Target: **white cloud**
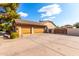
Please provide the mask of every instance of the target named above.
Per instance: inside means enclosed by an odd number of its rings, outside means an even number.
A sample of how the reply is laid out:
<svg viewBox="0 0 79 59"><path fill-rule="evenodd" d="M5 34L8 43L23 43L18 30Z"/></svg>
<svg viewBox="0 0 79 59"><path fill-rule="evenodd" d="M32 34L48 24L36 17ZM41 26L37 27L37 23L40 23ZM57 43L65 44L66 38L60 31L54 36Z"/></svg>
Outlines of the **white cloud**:
<svg viewBox="0 0 79 59"><path fill-rule="evenodd" d="M44 19L42 20L44 21L53 21L50 19L46 18Z"/></svg>
<svg viewBox="0 0 79 59"><path fill-rule="evenodd" d="M40 10L37 11L42 13L41 16L41 17L52 16L58 14L60 14L62 11L60 7L60 5L56 4L52 4L50 5L42 7Z"/></svg>
<svg viewBox="0 0 79 59"><path fill-rule="evenodd" d="M28 14L23 12L19 12L18 14L23 17L27 17L28 15Z"/></svg>
<svg viewBox="0 0 79 59"><path fill-rule="evenodd" d="M46 17L48 18L43 18L43 21L48 21L46 20L50 21L54 21L52 20L56 18L54 17Z"/></svg>
<svg viewBox="0 0 79 59"><path fill-rule="evenodd" d="M55 19L55 17L48 17L51 19Z"/></svg>

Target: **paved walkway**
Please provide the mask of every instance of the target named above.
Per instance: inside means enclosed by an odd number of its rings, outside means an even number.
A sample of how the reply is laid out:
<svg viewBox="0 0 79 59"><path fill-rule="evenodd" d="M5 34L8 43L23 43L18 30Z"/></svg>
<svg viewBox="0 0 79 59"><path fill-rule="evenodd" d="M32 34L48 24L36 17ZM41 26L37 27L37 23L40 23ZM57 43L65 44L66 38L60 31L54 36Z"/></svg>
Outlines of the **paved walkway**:
<svg viewBox="0 0 79 59"><path fill-rule="evenodd" d="M33 35L25 36L21 38L19 38L16 40L17 39L11 40L5 40L1 39L0 44L0 55L12 55L13 56L17 55L21 56L19 55L24 56L28 56L26 55L30 56L28 55L39 56L45 56L43 55L48 56L62 56L60 55L64 56L77 55L79 55L79 37L73 36L60 35L56 34L35 34Z"/></svg>

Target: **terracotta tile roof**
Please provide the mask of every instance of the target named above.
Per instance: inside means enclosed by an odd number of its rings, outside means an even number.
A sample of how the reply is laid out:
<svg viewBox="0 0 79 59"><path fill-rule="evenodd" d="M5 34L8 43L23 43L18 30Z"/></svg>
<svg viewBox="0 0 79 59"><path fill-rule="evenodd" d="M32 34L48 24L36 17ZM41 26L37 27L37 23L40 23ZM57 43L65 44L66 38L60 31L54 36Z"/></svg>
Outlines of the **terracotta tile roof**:
<svg viewBox="0 0 79 59"><path fill-rule="evenodd" d="M15 22L16 20L16 24L24 25L22 24L27 25L27 24L30 25L34 25L41 26L45 26L45 25L39 22L37 22L25 20L16 19Z"/></svg>

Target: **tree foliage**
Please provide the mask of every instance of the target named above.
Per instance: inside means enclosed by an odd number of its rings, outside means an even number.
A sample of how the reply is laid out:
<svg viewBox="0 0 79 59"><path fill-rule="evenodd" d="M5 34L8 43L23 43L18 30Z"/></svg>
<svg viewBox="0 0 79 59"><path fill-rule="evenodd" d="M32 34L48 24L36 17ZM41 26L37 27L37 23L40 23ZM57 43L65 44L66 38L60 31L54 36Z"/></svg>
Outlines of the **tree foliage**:
<svg viewBox="0 0 79 59"><path fill-rule="evenodd" d="M0 3L0 7L1 7L6 11L1 11L0 14L0 27L2 27L2 29L8 33L11 34L11 32L16 31L16 24L15 26L16 22L15 24L15 19L21 18L20 17L17 13L16 11L19 6L19 4L17 3ZM7 31L8 31L9 32L7 32Z"/></svg>
<svg viewBox="0 0 79 59"><path fill-rule="evenodd" d="M4 11L5 9L5 14L7 17L13 19L11 18L17 19L15 18L19 18L19 16L16 12L17 9L19 5L18 3L8 3L10 4L7 3L3 4L5 3L2 4L1 2L0 7L3 7ZM2 14L0 15L1 16L2 16ZM0 18L1 18L2 17L0 17Z"/></svg>
<svg viewBox="0 0 79 59"><path fill-rule="evenodd" d="M79 28L79 21L77 24L76 22L73 26L77 28Z"/></svg>

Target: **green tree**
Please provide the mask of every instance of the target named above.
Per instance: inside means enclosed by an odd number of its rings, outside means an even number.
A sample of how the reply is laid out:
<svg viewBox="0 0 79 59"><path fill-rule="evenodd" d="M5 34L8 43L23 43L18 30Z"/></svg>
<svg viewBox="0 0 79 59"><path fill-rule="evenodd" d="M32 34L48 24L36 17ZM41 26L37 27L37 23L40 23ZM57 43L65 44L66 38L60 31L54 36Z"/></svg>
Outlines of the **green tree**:
<svg viewBox="0 0 79 59"><path fill-rule="evenodd" d="M20 17L17 13L16 11L19 6L19 4L17 3L0 3L0 7L2 7L5 11L2 12L1 10L0 17L0 27L2 27L2 28L7 34L11 35L12 32L16 32L16 26L15 19L21 18Z"/></svg>
<svg viewBox="0 0 79 59"><path fill-rule="evenodd" d="M79 21L77 24L76 22L73 26L77 28L79 28Z"/></svg>

